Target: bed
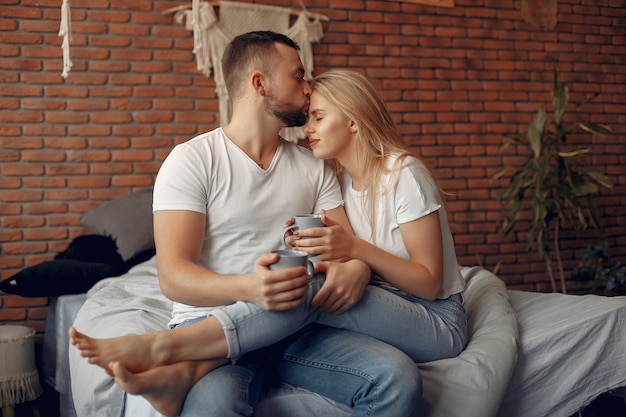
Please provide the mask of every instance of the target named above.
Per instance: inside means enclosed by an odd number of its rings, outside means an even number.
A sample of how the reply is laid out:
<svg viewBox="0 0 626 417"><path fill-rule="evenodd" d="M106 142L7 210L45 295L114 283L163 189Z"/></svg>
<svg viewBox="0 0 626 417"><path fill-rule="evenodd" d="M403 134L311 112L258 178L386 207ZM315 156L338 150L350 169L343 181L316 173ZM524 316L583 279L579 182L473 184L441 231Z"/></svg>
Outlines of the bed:
<svg viewBox="0 0 626 417"><path fill-rule="evenodd" d="M580 296L507 290L503 282L490 272L479 267L462 267L461 271L467 282L465 296L471 339L464 352L457 357L418 365L423 376L424 390L417 415L430 417L491 416L511 417L570 416L601 394L611 392L620 395L626 384L626 297ZM154 257L135 266L122 276L100 280L85 294L62 296L51 300L44 345L44 379L61 394L61 417L159 417L142 398L124 394L99 367L88 364L67 341L67 330L71 324L93 336L104 337L141 333L164 328L170 316L170 302L160 293L156 276L156 262ZM316 395L288 386L276 387L272 400L262 400L255 415L262 417L294 417L294 411L285 405L297 403L303 408Z"/></svg>

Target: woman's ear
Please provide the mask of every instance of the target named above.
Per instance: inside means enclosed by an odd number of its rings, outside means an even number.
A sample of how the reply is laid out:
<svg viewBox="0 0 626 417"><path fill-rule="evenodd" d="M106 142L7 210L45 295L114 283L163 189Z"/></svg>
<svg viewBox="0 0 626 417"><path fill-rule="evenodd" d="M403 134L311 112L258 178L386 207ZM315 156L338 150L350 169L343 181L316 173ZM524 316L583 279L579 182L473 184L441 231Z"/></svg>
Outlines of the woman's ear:
<svg viewBox="0 0 626 417"><path fill-rule="evenodd" d="M350 128L352 133L357 133L358 131L356 124L354 121L350 120Z"/></svg>

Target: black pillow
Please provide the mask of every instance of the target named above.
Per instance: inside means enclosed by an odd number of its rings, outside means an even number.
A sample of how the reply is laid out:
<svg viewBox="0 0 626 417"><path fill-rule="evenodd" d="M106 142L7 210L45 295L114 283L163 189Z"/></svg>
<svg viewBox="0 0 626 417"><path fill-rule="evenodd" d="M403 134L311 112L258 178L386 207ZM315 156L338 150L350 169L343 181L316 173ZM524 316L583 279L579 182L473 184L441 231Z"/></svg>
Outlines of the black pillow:
<svg viewBox="0 0 626 417"><path fill-rule="evenodd" d="M104 278L118 275L123 272L120 266L94 262L87 262L69 259L59 259L49 261L29 267L10 277L0 283L0 290L6 293L29 297L51 297L69 294L78 294L87 292L95 283Z"/></svg>
<svg viewBox="0 0 626 417"><path fill-rule="evenodd" d="M104 278L119 275L125 272L130 266L123 262L122 258L118 252L115 241L110 237L98 235L86 235L77 237L71 242L66 250L56 255L55 260L28 267L0 283L0 290L6 293L29 297L51 297L69 294L78 294L87 292L95 283Z"/></svg>
<svg viewBox="0 0 626 417"><path fill-rule="evenodd" d="M111 237L99 235L83 235L75 238L70 244L66 250L56 255L54 259L68 259L89 262L102 263L112 265L120 265L123 261L117 250L116 242Z"/></svg>

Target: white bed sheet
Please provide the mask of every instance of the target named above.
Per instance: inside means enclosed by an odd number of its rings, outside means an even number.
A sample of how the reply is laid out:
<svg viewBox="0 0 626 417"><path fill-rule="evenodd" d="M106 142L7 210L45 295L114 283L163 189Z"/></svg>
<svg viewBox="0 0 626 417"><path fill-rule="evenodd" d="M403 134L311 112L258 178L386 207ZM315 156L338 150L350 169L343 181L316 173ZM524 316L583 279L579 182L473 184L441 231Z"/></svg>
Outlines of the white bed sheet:
<svg viewBox="0 0 626 417"><path fill-rule="evenodd" d="M501 417L520 417L535 416L566 417L572 415L601 394L626 385L626 297L604 297L593 295L583 296L515 291L509 291L512 306L517 313L520 341L518 362L499 412Z"/></svg>
<svg viewBox="0 0 626 417"><path fill-rule="evenodd" d="M44 377L44 381L59 393L59 401L60 417L77 417L74 408L70 384L70 372L68 364L68 354L69 344L68 331L79 311L86 299L86 294L76 294L50 298L44 341L42 364Z"/></svg>
<svg viewBox="0 0 626 417"><path fill-rule="evenodd" d="M568 296L515 291L507 291L502 281L489 272L479 268L464 267L461 271L469 283L465 294L472 340L460 357L419 365L424 379L424 397L420 404L420 416L437 417L471 416L526 417L567 417L602 393L626 385L626 297ZM156 278L156 262L154 258L133 268L122 278L112 278L101 281L89 293L89 297L78 314L75 324L79 329L97 337L105 337L141 333L163 328L169 319L170 302L160 293ZM100 368L89 364L70 347L69 364L57 363L57 373L69 366L77 415L81 417L122 417L127 410L126 417L158 416L140 397L126 396ZM300 396L306 404L306 395L286 388L280 390L285 399ZM287 417L274 410L271 417Z"/></svg>

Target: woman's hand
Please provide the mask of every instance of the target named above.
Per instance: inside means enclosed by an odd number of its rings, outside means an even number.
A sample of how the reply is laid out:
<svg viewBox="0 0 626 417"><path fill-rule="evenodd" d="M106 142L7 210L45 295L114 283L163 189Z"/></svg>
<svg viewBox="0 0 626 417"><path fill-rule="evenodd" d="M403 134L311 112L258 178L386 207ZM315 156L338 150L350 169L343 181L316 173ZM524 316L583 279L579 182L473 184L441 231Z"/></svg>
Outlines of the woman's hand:
<svg viewBox="0 0 626 417"><path fill-rule="evenodd" d="M326 227L321 227L298 230L294 231L292 243L294 249L300 250L315 256L319 261L327 261L331 260L338 261L344 261L350 258L350 254L356 238L353 234L340 225L332 221L327 215L325 210L321 210L320 214L322 221ZM301 239L304 237L308 237L308 239Z"/></svg>
<svg viewBox="0 0 626 417"><path fill-rule="evenodd" d="M322 311L334 314L339 314L344 312L356 304L362 296L365 289L370 282L371 274L370 268L362 261L354 259L343 263L333 262L318 262L314 264L316 272L322 272L326 273L326 278L322 287L314 297L311 302L310 310L313 312Z"/></svg>
<svg viewBox="0 0 626 417"><path fill-rule="evenodd" d="M292 230L284 231L284 229L294 224L295 222L295 218L291 217L284 222L282 227L284 236L284 240L287 245L291 248L294 248L297 237L295 236L294 235Z"/></svg>

